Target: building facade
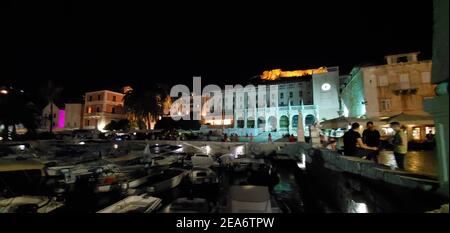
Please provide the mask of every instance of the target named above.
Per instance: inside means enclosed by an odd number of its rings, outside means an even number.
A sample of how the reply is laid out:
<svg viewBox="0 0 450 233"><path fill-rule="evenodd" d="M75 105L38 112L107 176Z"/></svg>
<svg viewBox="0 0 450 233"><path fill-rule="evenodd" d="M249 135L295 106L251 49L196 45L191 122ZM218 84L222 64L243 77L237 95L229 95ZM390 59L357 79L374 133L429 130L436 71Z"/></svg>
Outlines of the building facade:
<svg viewBox="0 0 450 233"><path fill-rule="evenodd" d="M83 128L83 122L84 104L80 103L66 103L65 106L65 115L64 128L68 130L80 129Z"/></svg>
<svg viewBox="0 0 450 233"><path fill-rule="evenodd" d="M65 111L64 106L58 106L58 105L54 103L50 103L46 105L42 111L41 122L41 126L40 128L45 131L50 129L50 124L52 124L53 130L60 130L64 129L65 119Z"/></svg>
<svg viewBox="0 0 450 233"><path fill-rule="evenodd" d="M357 67L352 70L348 83L341 93L343 101L348 110L349 117L359 117L363 116L367 118L389 117L403 113L407 113L417 115L423 114L423 100L434 96L434 86L431 82L431 70L432 64L431 60L418 61L417 56L417 53L386 56L387 64L377 66Z"/></svg>
<svg viewBox="0 0 450 233"><path fill-rule="evenodd" d="M431 82L431 72L432 64L431 60L418 61L418 53L407 53L385 56L386 64L375 66L357 67L353 69L348 79L347 84L343 89L341 94L344 105L350 117L361 117L374 120L383 119L402 114L422 116L427 115L424 110L424 101L435 96L435 86ZM424 125L419 127L413 124L407 124L410 140L423 140L429 131L435 131L432 126L433 122L428 126Z"/></svg>
<svg viewBox="0 0 450 233"><path fill-rule="evenodd" d="M287 75L283 78L283 73L276 69L278 76L274 77L273 73L261 78L267 78L261 82L254 83L255 89L255 94L248 90L243 94L235 93L233 97L234 109L233 121L234 127L226 129L225 133L236 133L239 135L258 135L271 133L274 139L285 134L290 134L297 135L297 131L299 119L299 114L304 118L300 120L304 124L305 136L309 136L309 126L323 119L330 119L338 117L339 107L339 71L338 67L333 67L327 68L321 67L321 69L302 71L286 71ZM256 96L255 102L257 102L264 98L263 108L259 103L255 108L249 108L249 103L252 104L252 100L248 96L253 94ZM266 89L262 97L258 88L261 88L260 84L264 84ZM271 93L270 87L275 85L278 93ZM306 74L302 76L294 76L297 74ZM316 70L321 71L315 73ZM295 74L291 76L288 74Z"/></svg>
<svg viewBox="0 0 450 233"><path fill-rule="evenodd" d="M107 90L102 90L100 91L89 92L85 94L85 101L83 117L83 128L88 129L94 129L103 130L105 126L113 120L116 121L127 118L123 107L124 103L124 94Z"/></svg>

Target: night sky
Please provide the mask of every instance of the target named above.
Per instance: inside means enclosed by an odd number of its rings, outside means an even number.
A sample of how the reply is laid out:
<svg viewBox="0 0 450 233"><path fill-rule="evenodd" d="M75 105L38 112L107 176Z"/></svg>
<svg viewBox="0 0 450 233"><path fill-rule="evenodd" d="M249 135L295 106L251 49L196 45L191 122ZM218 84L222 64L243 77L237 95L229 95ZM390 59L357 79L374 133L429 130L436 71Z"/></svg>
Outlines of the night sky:
<svg viewBox="0 0 450 233"><path fill-rule="evenodd" d="M72 2L44 5L23 5L12 1L0 4L0 17L2 21L0 55L0 86L11 85L22 88L31 93L36 93L37 87L47 80L53 80L64 87L63 100L80 97L85 91L109 88L114 89L124 85L153 85L157 82L171 84L186 83L191 86L192 75L201 75L204 83L229 84L242 83L265 70L274 68L291 69L304 69L322 66L339 66L342 74L348 73L354 65L382 63L387 53L421 51L421 58L431 58L433 8L431 0L415 1L351 1L344 3L315 1L309 4L243 5L238 3L231 5L190 5L171 2L166 5L143 6L117 5L113 9L103 6L84 5Z"/></svg>

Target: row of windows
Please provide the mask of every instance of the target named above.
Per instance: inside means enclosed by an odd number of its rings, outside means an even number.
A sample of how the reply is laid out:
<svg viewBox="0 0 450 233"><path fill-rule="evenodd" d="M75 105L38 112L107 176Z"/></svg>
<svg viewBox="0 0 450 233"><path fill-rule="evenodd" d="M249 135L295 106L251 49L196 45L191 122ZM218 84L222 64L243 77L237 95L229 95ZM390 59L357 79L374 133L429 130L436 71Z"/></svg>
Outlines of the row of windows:
<svg viewBox="0 0 450 233"><path fill-rule="evenodd" d="M87 106L86 112L89 113L93 113L93 109L94 111L93 107L89 106L88 108ZM111 113L113 113L114 114L120 112L114 107L111 108ZM102 111L101 107L97 106L95 109L95 112L102 112Z"/></svg>
<svg viewBox="0 0 450 233"><path fill-rule="evenodd" d="M399 75L400 83L401 86L407 88L409 87L410 82L410 78L408 73L404 73ZM382 75L378 77L378 86L388 86L389 84L389 80L387 75ZM421 82L424 83L430 83L431 81L431 73L429 72L422 72L421 75Z"/></svg>
<svg viewBox="0 0 450 233"><path fill-rule="evenodd" d="M294 98L294 96L293 92L289 92L289 98ZM284 93L282 93L284 92L280 93L280 99L284 99ZM303 97L303 91L299 91L299 96L302 97ZM243 99L242 95L241 97L240 95L240 101L244 100ZM307 93L308 95L312 93L309 90ZM272 94L272 98L275 98L275 94ZM258 95L256 95L256 100L258 100ZM267 96L263 95L263 99L265 99L265 97ZM225 97L225 101L226 101L229 99ZM235 97L233 97L233 102L235 99Z"/></svg>
<svg viewBox="0 0 450 233"><path fill-rule="evenodd" d="M103 99L103 95L99 95L101 94L97 95L96 101L101 101ZM89 97L88 95L88 101L90 102L94 101L94 96L90 95ZM117 96L113 95L112 97L112 101L115 102L117 101Z"/></svg>
<svg viewBox="0 0 450 233"><path fill-rule="evenodd" d="M380 103L380 111L391 111L391 99L381 99L379 105Z"/></svg>

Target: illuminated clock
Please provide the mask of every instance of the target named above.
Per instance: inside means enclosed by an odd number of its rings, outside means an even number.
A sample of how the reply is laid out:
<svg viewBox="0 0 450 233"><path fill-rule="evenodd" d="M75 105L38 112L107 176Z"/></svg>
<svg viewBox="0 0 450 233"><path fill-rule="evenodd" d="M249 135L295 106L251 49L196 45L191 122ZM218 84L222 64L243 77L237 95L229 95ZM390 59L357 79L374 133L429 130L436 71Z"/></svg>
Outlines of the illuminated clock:
<svg viewBox="0 0 450 233"><path fill-rule="evenodd" d="M331 89L331 85L328 83L324 83L323 85L322 83L321 89L324 91L329 91Z"/></svg>

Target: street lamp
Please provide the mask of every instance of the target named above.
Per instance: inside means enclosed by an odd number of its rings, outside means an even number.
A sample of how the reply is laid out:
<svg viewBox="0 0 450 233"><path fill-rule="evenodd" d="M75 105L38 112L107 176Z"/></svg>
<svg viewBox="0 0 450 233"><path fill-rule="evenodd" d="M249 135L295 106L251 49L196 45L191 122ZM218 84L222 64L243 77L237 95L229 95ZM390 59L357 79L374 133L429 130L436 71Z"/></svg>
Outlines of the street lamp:
<svg viewBox="0 0 450 233"><path fill-rule="evenodd" d="M8 90L4 89L2 89L1 91L0 89L0 94L7 95L8 94Z"/></svg>

